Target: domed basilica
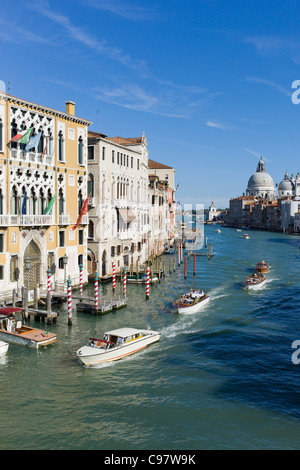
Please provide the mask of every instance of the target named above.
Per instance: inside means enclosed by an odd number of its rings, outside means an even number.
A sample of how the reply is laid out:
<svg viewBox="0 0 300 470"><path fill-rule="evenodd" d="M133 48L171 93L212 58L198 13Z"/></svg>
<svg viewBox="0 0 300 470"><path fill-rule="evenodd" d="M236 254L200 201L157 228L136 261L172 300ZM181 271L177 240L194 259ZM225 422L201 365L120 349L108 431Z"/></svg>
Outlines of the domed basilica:
<svg viewBox="0 0 300 470"><path fill-rule="evenodd" d="M250 177L246 191L246 195L270 200L274 200L276 197L276 191L274 183L272 178L266 171L264 162L261 156L256 172ZM300 174L297 172L296 178L292 175L290 178L286 172L283 180L279 183L278 188L278 197L299 196L300 194Z"/></svg>
<svg viewBox="0 0 300 470"><path fill-rule="evenodd" d="M258 164L256 172L250 177L246 191L246 195L249 196L253 195L253 196L271 200L275 198L275 188L273 180L271 176L266 172L265 168L265 164L261 156L261 158Z"/></svg>

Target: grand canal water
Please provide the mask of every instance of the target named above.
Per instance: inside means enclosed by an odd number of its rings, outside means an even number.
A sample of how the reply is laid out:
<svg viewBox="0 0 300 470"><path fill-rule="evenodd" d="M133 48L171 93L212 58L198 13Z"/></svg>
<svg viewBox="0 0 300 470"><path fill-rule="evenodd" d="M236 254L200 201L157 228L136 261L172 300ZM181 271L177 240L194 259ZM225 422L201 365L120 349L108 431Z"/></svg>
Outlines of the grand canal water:
<svg viewBox="0 0 300 470"><path fill-rule="evenodd" d="M68 327L66 307L61 308L58 323L48 328L57 333L59 342L45 349L37 351L10 344L8 355L0 361L1 410L0 429L0 449L102 449L109 450L142 449L149 450L170 449L297 449L300 444L300 366L292 363L292 341L300 339L300 260L299 237L249 230L250 240L241 239L242 233L230 228L224 228L217 234L215 226L205 227L205 233L217 254L211 261L197 256L197 274L193 277L193 259L189 258L187 279L185 281L183 265L157 285L151 287L150 300L145 302L145 286L127 285L128 305L125 309L100 317L73 312L73 325ZM86 368L77 362L76 351L91 336L101 335L104 331L122 326L147 327L162 331L161 341L140 353L104 367ZM191 315L178 315L172 308L173 299L188 288L200 286L211 295L211 301L201 312ZM239 284L263 257L271 264L267 285L259 292L244 292ZM111 284L100 286L100 295L110 296ZM170 257L165 257L167 269Z"/></svg>

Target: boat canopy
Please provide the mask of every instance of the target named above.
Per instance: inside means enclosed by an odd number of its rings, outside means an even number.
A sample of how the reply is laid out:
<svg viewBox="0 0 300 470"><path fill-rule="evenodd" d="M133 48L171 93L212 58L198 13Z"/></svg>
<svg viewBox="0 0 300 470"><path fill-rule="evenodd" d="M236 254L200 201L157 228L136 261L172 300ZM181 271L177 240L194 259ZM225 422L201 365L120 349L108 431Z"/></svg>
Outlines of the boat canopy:
<svg viewBox="0 0 300 470"><path fill-rule="evenodd" d="M22 312L25 310L21 308L8 307L6 308L0 308L0 315L7 316L16 312Z"/></svg>
<svg viewBox="0 0 300 470"><path fill-rule="evenodd" d="M106 335L119 336L117 337L125 338L129 336L130 336L142 333L140 332L142 331L132 328L122 328L114 330L113 330L106 332Z"/></svg>

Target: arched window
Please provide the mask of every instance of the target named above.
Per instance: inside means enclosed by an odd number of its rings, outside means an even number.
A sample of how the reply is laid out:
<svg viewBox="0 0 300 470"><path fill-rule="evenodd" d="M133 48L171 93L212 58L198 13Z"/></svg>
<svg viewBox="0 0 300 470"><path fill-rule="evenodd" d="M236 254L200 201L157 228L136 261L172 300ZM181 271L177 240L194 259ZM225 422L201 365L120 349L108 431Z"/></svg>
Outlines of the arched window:
<svg viewBox="0 0 300 470"><path fill-rule="evenodd" d="M90 196L90 197L94 197L94 178L92 174L90 173L88 177L87 187L88 191L87 191Z"/></svg>
<svg viewBox="0 0 300 470"><path fill-rule="evenodd" d="M88 238L92 240L94 239L94 223L91 219L89 222L88 229Z"/></svg>
<svg viewBox="0 0 300 470"><path fill-rule="evenodd" d="M4 150L3 149L3 123L1 117L0 119L0 151Z"/></svg>
<svg viewBox="0 0 300 470"><path fill-rule="evenodd" d="M64 213L64 208L65 204L63 203L65 203L63 194L63 190L61 189L60 188L58 195L58 201L59 215L63 215Z"/></svg>
<svg viewBox="0 0 300 470"><path fill-rule="evenodd" d="M64 140L62 131L60 131L58 135L58 160L60 161L64 161Z"/></svg>
<svg viewBox="0 0 300 470"><path fill-rule="evenodd" d="M15 119L13 119L11 126L11 138L12 138L16 135L18 130L17 125L15 121ZM12 142L10 145L11 149L13 148L17 148L17 142Z"/></svg>
<svg viewBox="0 0 300 470"><path fill-rule="evenodd" d="M83 152L84 146L82 137L80 136L78 140L78 164L81 165L83 164Z"/></svg>

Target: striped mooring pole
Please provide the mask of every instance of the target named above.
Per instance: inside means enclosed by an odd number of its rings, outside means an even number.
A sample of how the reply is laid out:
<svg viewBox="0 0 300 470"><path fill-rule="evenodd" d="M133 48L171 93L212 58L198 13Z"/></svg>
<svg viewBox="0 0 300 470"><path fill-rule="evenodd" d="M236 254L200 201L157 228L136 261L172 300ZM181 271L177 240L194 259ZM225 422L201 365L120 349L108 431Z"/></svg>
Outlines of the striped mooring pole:
<svg viewBox="0 0 300 470"><path fill-rule="evenodd" d="M178 266L180 266L180 245L178 245Z"/></svg>
<svg viewBox="0 0 300 470"><path fill-rule="evenodd" d="M151 268L147 267L147 272L146 287L146 299L149 299L149 294L150 278L150 269Z"/></svg>
<svg viewBox="0 0 300 470"><path fill-rule="evenodd" d="M67 286L68 304L68 325L72 325L72 296L71 279L69 275L67 282Z"/></svg>
<svg viewBox="0 0 300 470"><path fill-rule="evenodd" d="M48 292L51 292L51 271L49 268L47 271L47 288Z"/></svg>
<svg viewBox="0 0 300 470"><path fill-rule="evenodd" d="M94 290L95 294L95 308L98 309L98 274L96 271L95 276Z"/></svg>
<svg viewBox="0 0 300 470"><path fill-rule="evenodd" d="M181 263L183 260L183 246L182 242L180 246L181 252Z"/></svg>
<svg viewBox="0 0 300 470"><path fill-rule="evenodd" d="M187 276L187 257L185 254L185 262L184 275L185 280Z"/></svg>
<svg viewBox="0 0 300 470"><path fill-rule="evenodd" d="M124 271L123 287L123 294L125 299L126 297L126 287L127 287L126 285L127 281L126 268L125 266Z"/></svg>
<svg viewBox="0 0 300 470"><path fill-rule="evenodd" d="M82 296L83 292L83 266L81 263L79 266L80 273L79 271L80 279L80 296Z"/></svg>
<svg viewBox="0 0 300 470"><path fill-rule="evenodd" d="M113 274L112 283L112 287L113 291L115 290L116 274L115 275L116 271L116 267L114 262L113 265Z"/></svg>
<svg viewBox="0 0 300 470"><path fill-rule="evenodd" d="M194 252L194 264L193 275L196 275L196 255Z"/></svg>

